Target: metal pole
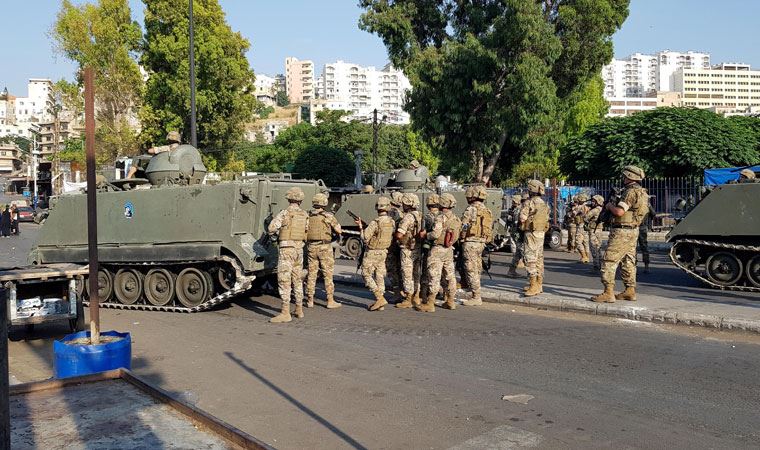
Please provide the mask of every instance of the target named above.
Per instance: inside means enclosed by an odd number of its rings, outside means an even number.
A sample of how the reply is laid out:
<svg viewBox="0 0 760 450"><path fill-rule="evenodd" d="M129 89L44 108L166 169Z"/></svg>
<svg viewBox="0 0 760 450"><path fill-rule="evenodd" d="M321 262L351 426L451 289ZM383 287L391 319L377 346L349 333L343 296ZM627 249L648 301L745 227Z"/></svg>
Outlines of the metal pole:
<svg viewBox="0 0 760 450"><path fill-rule="evenodd" d="M37 186L37 172L38 168L37 155L37 146L36 133L33 137L32 163L33 181L33 191L32 204L36 209L37 203L37 197L38 193Z"/></svg>
<svg viewBox="0 0 760 450"><path fill-rule="evenodd" d="M196 110L196 97L194 49L194 27L193 4L193 0L189 0L189 65L190 87L190 107L191 111L190 124L190 143L197 148Z"/></svg>
<svg viewBox="0 0 760 450"><path fill-rule="evenodd" d="M374 108L373 113L373 145L372 143L373 161L372 167L373 175L373 187L377 188L378 181L377 178L377 158L378 136L378 126L379 128L378 119L378 110Z"/></svg>
<svg viewBox="0 0 760 450"><path fill-rule="evenodd" d="M552 193L552 224L556 226L558 223L557 215L558 201L558 196L557 179L553 177L551 181Z"/></svg>
<svg viewBox="0 0 760 450"><path fill-rule="evenodd" d="M0 319L0 449L7 450L11 449L10 430L9 384L8 344L8 338L7 334L8 328L8 311L6 307L7 301L6 296L9 295L8 290L0 286Z"/></svg>
<svg viewBox="0 0 760 450"><path fill-rule="evenodd" d="M99 316L98 275L97 222L96 193L95 152L94 84L92 68L88 67L84 69L85 92L86 176L87 186L87 221L89 272L89 296L90 302L89 306L90 318L91 341L94 345L99 344L100 321Z"/></svg>

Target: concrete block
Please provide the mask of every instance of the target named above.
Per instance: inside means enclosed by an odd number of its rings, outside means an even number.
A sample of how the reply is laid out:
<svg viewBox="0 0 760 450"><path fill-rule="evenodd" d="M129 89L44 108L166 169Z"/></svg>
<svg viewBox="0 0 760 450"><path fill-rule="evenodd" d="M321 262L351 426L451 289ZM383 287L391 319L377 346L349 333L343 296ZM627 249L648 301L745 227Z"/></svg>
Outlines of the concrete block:
<svg viewBox="0 0 760 450"><path fill-rule="evenodd" d="M678 322L686 324L699 326L706 327L717 328L721 328L722 317L717 316L713 315L699 314L693 313L683 312L677 314L677 318Z"/></svg>
<svg viewBox="0 0 760 450"><path fill-rule="evenodd" d="M733 330L742 330L760 333L760 320L747 319L735 318L723 318L721 324L722 328Z"/></svg>
<svg viewBox="0 0 760 450"><path fill-rule="evenodd" d="M623 305L612 304L608 304L604 315L620 317L628 319L635 319L636 309Z"/></svg>
<svg viewBox="0 0 760 450"><path fill-rule="evenodd" d="M593 314L597 314L597 310L598 304L590 301L576 300L566 300L563 306L563 310L582 312Z"/></svg>

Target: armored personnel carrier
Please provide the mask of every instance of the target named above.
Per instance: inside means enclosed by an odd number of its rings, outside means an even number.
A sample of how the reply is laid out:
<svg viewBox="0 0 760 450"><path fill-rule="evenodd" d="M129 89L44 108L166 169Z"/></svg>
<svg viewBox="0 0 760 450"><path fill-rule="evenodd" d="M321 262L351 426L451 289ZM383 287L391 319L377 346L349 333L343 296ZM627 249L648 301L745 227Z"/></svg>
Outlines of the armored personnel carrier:
<svg viewBox="0 0 760 450"><path fill-rule="evenodd" d="M698 203L691 210L668 234L667 241L673 244L670 253L672 262L690 275L710 286L721 289L744 291L760 291L760 200L760 183L738 183L718 186Z"/></svg>
<svg viewBox="0 0 760 450"><path fill-rule="evenodd" d="M183 144L176 149L153 156L144 168L143 177L99 183L97 196L99 271L99 296L102 306L118 308L189 312L205 310L249 289L256 277L273 273L277 263L277 248L266 235L266 227L273 216L286 207L285 191L294 186L301 187L308 199L316 193L328 190L321 182L278 179L263 177L240 182L225 182L215 185L202 185L206 171L197 148ZM52 202L49 216L41 228L29 258L31 264L68 263L86 264L88 260L86 219L87 213L86 194L62 195Z"/></svg>
<svg viewBox="0 0 760 450"><path fill-rule="evenodd" d="M421 206L424 210L427 199L431 194L438 192L449 192L456 198L457 204L453 212L460 217L468 205L466 200L464 187L432 186L423 179L416 175L414 170L408 169L403 169L390 174L385 185L378 190L371 193L353 192L349 193L339 192L333 192L330 197L333 210L338 221L344 231L340 243L340 250L342 255L349 258L357 258L361 251L361 245L358 228L348 210L368 221L376 216L375 205L378 196L390 196L393 191L416 193L419 197ZM485 205L493 212L493 217L497 219L494 223L494 233L496 246L507 244L506 225L503 220L498 219L502 216L502 190L497 188L489 188Z"/></svg>

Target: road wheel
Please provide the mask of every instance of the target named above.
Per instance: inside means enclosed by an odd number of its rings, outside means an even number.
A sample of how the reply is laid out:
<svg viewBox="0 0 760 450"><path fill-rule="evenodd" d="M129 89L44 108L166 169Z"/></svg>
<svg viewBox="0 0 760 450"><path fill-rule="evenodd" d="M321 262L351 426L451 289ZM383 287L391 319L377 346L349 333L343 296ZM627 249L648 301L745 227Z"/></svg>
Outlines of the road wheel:
<svg viewBox="0 0 760 450"><path fill-rule="evenodd" d="M231 290L235 284L236 275L233 268L226 264L221 264L217 270L217 279L220 286L225 290Z"/></svg>
<svg viewBox="0 0 760 450"><path fill-rule="evenodd" d="M100 269L98 272L98 296L99 302L109 302L113 295L113 275L108 269ZM85 281L85 287L89 298L90 296L90 285L87 279Z"/></svg>
<svg viewBox="0 0 760 450"><path fill-rule="evenodd" d="M751 284L756 287L760 287L760 255L755 255L757 256L752 257L747 264L745 269L747 277Z"/></svg>
<svg viewBox="0 0 760 450"><path fill-rule="evenodd" d="M210 293L209 279L210 277L207 273L205 276L202 271L198 269L190 267L185 269L180 272L177 278L175 291L178 299L182 305L191 308L202 304L208 297Z"/></svg>
<svg viewBox="0 0 760 450"><path fill-rule="evenodd" d="M561 250L562 242L562 238L561 231L556 229L550 229L548 233L548 237L546 240L548 245L552 250L557 251Z"/></svg>
<svg viewBox="0 0 760 450"><path fill-rule="evenodd" d="M164 306L172 302L175 295L176 275L168 270L161 268L156 268L149 271L145 277L144 284L144 294L149 303L156 306Z"/></svg>
<svg viewBox="0 0 760 450"><path fill-rule="evenodd" d="M718 252L709 256L706 261L706 269L707 277L713 282L721 286L731 286L736 284L742 276L743 270L743 265L737 256L728 252Z"/></svg>
<svg viewBox="0 0 760 450"><path fill-rule="evenodd" d="M135 304L141 297L143 290L143 274L135 269L120 269L114 278L114 293L117 300L121 303L127 305Z"/></svg>
<svg viewBox="0 0 760 450"><path fill-rule="evenodd" d="M362 245L359 237L355 236L351 236L346 239L343 248L343 253L348 257L352 259L356 259L360 256Z"/></svg>

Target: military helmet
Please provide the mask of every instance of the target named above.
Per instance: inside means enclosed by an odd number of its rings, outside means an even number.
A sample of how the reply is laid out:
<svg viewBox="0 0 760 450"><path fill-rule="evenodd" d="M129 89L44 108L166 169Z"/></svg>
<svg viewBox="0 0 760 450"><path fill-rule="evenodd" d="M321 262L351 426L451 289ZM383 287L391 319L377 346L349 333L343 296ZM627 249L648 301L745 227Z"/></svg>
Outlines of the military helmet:
<svg viewBox="0 0 760 450"><path fill-rule="evenodd" d="M604 204L604 197L600 195L597 194L592 197L592 201L593 200L600 206Z"/></svg>
<svg viewBox="0 0 760 450"><path fill-rule="evenodd" d="M577 200L579 203L584 203L588 201L589 199L588 195L584 193L582 193L577 195Z"/></svg>
<svg viewBox="0 0 760 450"><path fill-rule="evenodd" d="M381 211L387 211L390 207L390 199L381 196L377 199L376 204L376 210Z"/></svg>
<svg viewBox="0 0 760 450"><path fill-rule="evenodd" d="M415 170L420 167L420 163L415 159L414 159L410 162L409 167L414 170Z"/></svg>
<svg viewBox="0 0 760 450"><path fill-rule="evenodd" d="M401 203L403 195L402 193L397 191L392 191L391 196L390 203L394 206L401 206Z"/></svg>
<svg viewBox="0 0 760 450"><path fill-rule="evenodd" d="M746 178L751 180L756 179L756 175L754 171L748 168L746 168L740 171L740 177Z"/></svg>
<svg viewBox="0 0 760 450"><path fill-rule="evenodd" d="M475 197L481 200L485 200L487 197L487 191L485 187L486 186L479 185L474 188L475 192Z"/></svg>
<svg viewBox="0 0 760 450"><path fill-rule="evenodd" d="M475 198L475 188L474 186L470 186L466 188L465 193L465 198Z"/></svg>
<svg viewBox="0 0 760 450"><path fill-rule="evenodd" d="M433 193L427 198L426 205L430 207L437 207L440 201L440 198L438 194Z"/></svg>
<svg viewBox="0 0 760 450"><path fill-rule="evenodd" d="M364 185L361 192L364 193L370 194L374 192L374 187L371 185Z"/></svg>
<svg viewBox="0 0 760 450"><path fill-rule="evenodd" d="M515 204L519 204L521 201L521 195L517 194L515 194L511 196L512 203Z"/></svg>
<svg viewBox="0 0 760 450"><path fill-rule="evenodd" d="M168 132L166 139L167 141L179 143L181 141L181 137L179 132L175 130Z"/></svg>
<svg viewBox="0 0 760 450"><path fill-rule="evenodd" d="M326 194L322 193L318 193L313 196L312 203L313 205L318 206L324 207L327 206L328 202L328 198Z"/></svg>
<svg viewBox="0 0 760 450"><path fill-rule="evenodd" d="M419 202L419 198L416 194L410 193L406 193L402 195L402 202L401 200L402 205L414 208L418 208L420 203Z"/></svg>
<svg viewBox="0 0 760 450"><path fill-rule="evenodd" d="M533 179L535 180L530 180L528 183L528 189L530 193L537 193L542 195L545 193L545 189L543 183L542 183L538 180Z"/></svg>
<svg viewBox="0 0 760 450"><path fill-rule="evenodd" d="M291 187L286 193L286 199L293 202L299 202L303 201L305 196L303 191L300 188L296 187Z"/></svg>
<svg viewBox="0 0 760 450"><path fill-rule="evenodd" d="M642 181L645 176L644 171L640 168L636 166L632 165L627 165L623 170L622 175L631 180L638 181Z"/></svg>
<svg viewBox="0 0 760 450"><path fill-rule="evenodd" d="M446 208L450 209L455 207L456 205L456 200L454 196L449 193L445 193L440 196L440 198L439 203L442 208Z"/></svg>
<svg viewBox="0 0 760 450"><path fill-rule="evenodd" d="M528 193L529 192L523 192L521 195L521 200L528 200L530 197Z"/></svg>

